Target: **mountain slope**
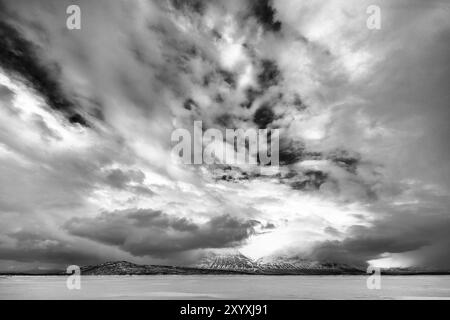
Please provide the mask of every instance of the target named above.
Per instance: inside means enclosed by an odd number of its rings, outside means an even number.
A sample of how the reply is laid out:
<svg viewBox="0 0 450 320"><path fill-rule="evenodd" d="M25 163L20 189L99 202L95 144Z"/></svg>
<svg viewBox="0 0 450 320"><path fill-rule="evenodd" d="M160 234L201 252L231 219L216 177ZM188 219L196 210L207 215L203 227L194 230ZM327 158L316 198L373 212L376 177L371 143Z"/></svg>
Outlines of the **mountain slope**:
<svg viewBox="0 0 450 320"><path fill-rule="evenodd" d="M210 252L194 266L188 267L153 265L141 265L123 261L109 262L93 266L88 266L81 268L82 275L155 275L159 274L163 275L170 274L175 275L228 274L292 275L366 275L366 269L342 264L321 262L313 261L294 256L276 256L266 257L253 261L239 252L234 252L218 253ZM382 273L391 275L430 274L436 275L441 274L450 274L450 271L440 271L412 269L383 269ZM60 275L66 275L66 272L59 272Z"/></svg>
<svg viewBox="0 0 450 320"><path fill-rule="evenodd" d="M195 265L196 268L207 269L229 270L240 271L255 271L259 270L258 264L242 254L236 250L232 250L226 251L220 250L222 251L216 252L212 251L207 253L200 261L199 263Z"/></svg>
<svg viewBox="0 0 450 320"><path fill-rule="evenodd" d="M281 272L279 273L300 274L360 274L365 273L365 269L344 264L329 262L321 262L307 259L297 256L280 255L278 256L270 256L261 258L257 260L259 267L263 272L272 273Z"/></svg>
<svg viewBox="0 0 450 320"><path fill-rule="evenodd" d="M237 272L230 270L212 270L188 267L153 265L141 265L132 263L125 261L117 261L115 262L109 262L98 265L82 267L81 270L81 275L141 275L174 274L180 275L199 274L233 274Z"/></svg>
<svg viewBox="0 0 450 320"><path fill-rule="evenodd" d="M264 257L254 261L244 255L235 249L230 251L211 251L202 258L198 264L194 265L195 268L214 270L228 270L260 274L361 274L366 272L363 269L342 264L332 263L323 263L305 259L295 256L274 256Z"/></svg>

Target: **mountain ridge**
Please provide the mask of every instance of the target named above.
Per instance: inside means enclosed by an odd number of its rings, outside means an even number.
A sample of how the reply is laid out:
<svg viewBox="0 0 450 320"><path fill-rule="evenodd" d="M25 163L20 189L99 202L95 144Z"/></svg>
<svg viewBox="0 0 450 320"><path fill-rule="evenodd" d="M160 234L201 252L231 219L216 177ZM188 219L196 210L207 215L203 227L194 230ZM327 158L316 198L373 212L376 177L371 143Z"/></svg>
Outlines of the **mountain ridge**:
<svg viewBox="0 0 450 320"><path fill-rule="evenodd" d="M234 251L217 252L211 251L206 254L195 264L188 266L158 265L146 264L138 264L127 261L111 261L95 265L89 265L81 267L81 274L84 275L229 275L233 274L260 275L368 275L365 268L332 262L322 262L305 259L297 256L290 256L284 255L263 257L256 260L252 260L236 250ZM450 271L438 271L402 268L391 268L389 269L383 269L382 273L386 275L425 275L450 274ZM47 273L0 273L0 275L67 275L66 271L56 272Z"/></svg>
<svg viewBox="0 0 450 320"><path fill-rule="evenodd" d="M332 274L336 275L343 274L365 274L365 269L343 264L322 262L304 259L294 256L276 256L261 258L254 261L237 250L220 250L207 252L198 262L188 266L141 265L125 261L108 262L93 266L86 266L81 268L81 273L85 275L140 275L163 274L249 274L272 275L321 275Z"/></svg>
<svg viewBox="0 0 450 320"><path fill-rule="evenodd" d="M232 252L227 251L218 253L213 251L205 255L195 267L205 269L212 269L229 270L253 272L257 274L360 274L365 273L365 269L347 265L329 262L321 262L305 259L295 256L288 256L286 255L265 257L255 260L250 259L238 251Z"/></svg>

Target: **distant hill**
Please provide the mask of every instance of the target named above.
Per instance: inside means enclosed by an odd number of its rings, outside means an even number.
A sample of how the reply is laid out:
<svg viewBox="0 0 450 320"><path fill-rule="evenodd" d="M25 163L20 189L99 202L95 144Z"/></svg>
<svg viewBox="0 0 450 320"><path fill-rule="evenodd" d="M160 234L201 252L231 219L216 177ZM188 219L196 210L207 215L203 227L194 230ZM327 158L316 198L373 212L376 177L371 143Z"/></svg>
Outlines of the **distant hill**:
<svg viewBox="0 0 450 320"><path fill-rule="evenodd" d="M236 250L221 252L210 252L197 264L193 267L204 269L213 270L231 270L241 272L260 274L313 274L366 274L365 269L343 264L319 262L305 259L295 256L272 256L261 258L256 261L252 260Z"/></svg>
<svg viewBox="0 0 450 320"><path fill-rule="evenodd" d="M310 260L297 256L279 255L264 257L254 261L236 250L221 250L219 251L211 251L206 254L196 263L190 266L141 265L125 261L118 261L108 262L97 265L85 266L81 268L81 275L175 275L226 274L282 275L366 275L366 268L331 262L321 262ZM424 275L428 274L433 275L450 274L450 272L418 269L402 268L393 268L391 269L383 269L381 274L388 275ZM15 275L66 275L65 271L52 271L47 273L37 273L33 272L16 274ZM4 275L14 275L13 273L0 273Z"/></svg>
<svg viewBox="0 0 450 320"><path fill-rule="evenodd" d="M125 261L119 261L115 262L108 262L98 265L81 267L81 275L159 275L169 274L178 275L201 274L233 274L237 272L230 270L215 270L186 267L174 266L152 265L141 265L132 263Z"/></svg>
<svg viewBox="0 0 450 320"><path fill-rule="evenodd" d="M109 262L98 265L82 267L81 272L84 275L139 275L172 274L184 275L195 274L251 274L272 275L315 274L319 275L328 274L365 274L365 270L340 264L332 263L321 263L294 257L281 256L279 257L268 257L254 261L236 250L220 250L218 251L210 251L197 262L190 266L139 265L125 261Z"/></svg>

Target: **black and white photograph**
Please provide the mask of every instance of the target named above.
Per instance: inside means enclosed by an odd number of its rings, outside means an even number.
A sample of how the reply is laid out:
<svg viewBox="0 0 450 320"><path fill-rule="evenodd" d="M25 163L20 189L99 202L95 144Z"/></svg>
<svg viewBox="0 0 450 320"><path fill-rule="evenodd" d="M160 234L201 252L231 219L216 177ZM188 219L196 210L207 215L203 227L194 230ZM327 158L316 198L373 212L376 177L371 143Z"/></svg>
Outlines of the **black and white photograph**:
<svg viewBox="0 0 450 320"><path fill-rule="evenodd" d="M169 300L188 301L170 311L175 315L203 318L246 315L258 319L270 313L270 300L450 300L450 0L0 0L0 300ZM217 307L206 307L209 301L244 301Z"/></svg>

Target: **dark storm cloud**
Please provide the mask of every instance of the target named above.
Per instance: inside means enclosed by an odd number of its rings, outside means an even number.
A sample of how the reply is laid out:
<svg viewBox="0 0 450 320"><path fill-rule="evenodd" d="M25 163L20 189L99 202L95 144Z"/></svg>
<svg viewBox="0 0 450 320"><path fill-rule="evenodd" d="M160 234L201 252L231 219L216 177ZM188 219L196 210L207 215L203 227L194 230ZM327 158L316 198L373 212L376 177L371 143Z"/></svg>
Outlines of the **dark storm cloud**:
<svg viewBox="0 0 450 320"><path fill-rule="evenodd" d="M42 229L33 231L27 230L23 230L8 234L8 238L13 240L16 245L12 246L8 242L0 240L0 256L1 260L11 260L23 262L32 262L36 261L44 263L68 264L72 264L76 263L81 265L101 262L106 258L107 254L103 255L100 251L91 250L84 244L66 240L54 236L48 235Z"/></svg>
<svg viewBox="0 0 450 320"><path fill-rule="evenodd" d="M422 45L414 50L402 50L396 51L384 62L374 86L363 91L363 85L352 89L360 91L369 103L365 107L365 111L378 121L384 121L401 131L411 131L409 137L405 137L395 154L393 161L394 172L393 176L410 174L410 177L437 182L450 188L450 148L448 148L448 137L450 137L450 127L448 123L450 115L448 82L450 82L450 49L448 45L450 38L450 29L436 31L432 33L426 28L415 32L408 32L406 42L418 41Z"/></svg>
<svg viewBox="0 0 450 320"><path fill-rule="evenodd" d="M25 79L28 83L33 88L46 99L50 107L65 114L70 122L87 126L87 121L77 112L75 103L68 98L57 79L58 79L59 70L57 65L46 65L40 60L39 55L35 52L39 49L26 39L12 26L7 24L4 20L4 15L0 14L0 45L0 65L5 69Z"/></svg>
<svg viewBox="0 0 450 320"><path fill-rule="evenodd" d="M139 209L104 213L94 218L74 218L66 223L65 227L71 234L97 241L106 244L117 246L126 251L139 256L147 255L160 256L189 250L207 248L222 248L234 246L244 241L254 233L254 228L258 222L251 220L242 220L226 215L217 216L202 224L195 223L188 219L169 216L163 212L146 209Z"/></svg>
<svg viewBox="0 0 450 320"><path fill-rule="evenodd" d="M74 122L84 122L84 114L76 109L79 99L89 99L104 112L103 124L115 134L72 127L58 129L58 120L37 116L3 118L0 134L0 176L10 183L1 185L0 257L51 260L63 249L67 256L87 260L82 254L106 248L121 251L120 259L141 255L175 256L191 249L240 245L253 234L256 221L246 220L252 196L262 212L250 217L273 222L280 247L307 240L312 233L328 241L317 244L312 255L321 259L357 261L376 258L388 251L397 254L414 252L416 263L448 265L448 198L419 197L428 189L437 194L448 194L449 170L448 82L449 32L436 32L448 27L447 18L432 5L418 8L401 0L397 9L383 1L383 30L376 31L364 29L366 5L354 2L280 1L135 1L82 1L82 30L70 32L65 29L65 10L70 1L5 1L13 12L0 26L1 60L9 74L21 77L47 100L50 108L64 112ZM193 119L228 128L268 127L281 129L280 175L264 176L241 167L217 168L217 176L199 171L192 176L190 170L169 162L167 146L173 127L191 128ZM15 232L33 218L51 224L59 236L25 230ZM134 202L142 194L151 195L161 212L149 210L112 211L118 208L146 207L148 198ZM8 90L0 90L3 110L13 111L17 104ZM300 222L282 220L276 204L288 215L303 216ZM190 190L215 197L197 201ZM410 213L396 209L403 202L412 202ZM72 243L81 241L91 244L77 250ZM321 215L322 200L333 204ZM306 230L286 235L284 225L289 228ZM348 224L356 224L353 218L368 225L348 228ZM90 218L93 209L108 212ZM212 176L218 184L202 184ZM319 205L309 203L309 199L319 198ZM223 216L226 211L243 218ZM204 212L212 213L209 218L204 222ZM373 209L374 202L384 207Z"/></svg>
<svg viewBox="0 0 450 320"><path fill-rule="evenodd" d="M450 221L447 216L447 212L432 206L418 208L410 205L398 208L393 207L389 208L390 214L384 214L370 226L358 225L351 226L347 229L343 240L327 241L319 243L312 250L311 258L326 261L336 261L348 263L364 264L368 260L381 258L383 254L408 254L414 256L414 252L421 252L418 256L427 256L430 260L421 259L420 264L417 260L417 266L428 266L450 268L450 258L448 254L442 254L442 247L437 244L448 243L447 237L450 232ZM333 228L328 228L327 232L335 236L344 235Z"/></svg>
<svg viewBox="0 0 450 320"><path fill-rule="evenodd" d="M263 26L265 30L270 31L276 32L280 31L282 25L280 21L275 18L275 11L271 4L271 0L250 0L252 12L257 19L259 23Z"/></svg>
<svg viewBox="0 0 450 320"><path fill-rule="evenodd" d="M259 129L266 129L269 124L273 122L275 118L275 114L271 108L268 104L264 104L258 108L255 112L253 119L254 123L258 126Z"/></svg>
<svg viewBox="0 0 450 320"><path fill-rule="evenodd" d="M261 71L258 75L258 82L262 90L268 89L269 87L277 85L278 83L281 79L281 74L279 69L275 61L267 59L263 59L260 64Z"/></svg>
<svg viewBox="0 0 450 320"><path fill-rule="evenodd" d="M301 160L302 160L304 153L305 149L305 145L302 141L290 139L283 137L280 139L279 156L279 160L281 165L288 165L293 164Z"/></svg>

